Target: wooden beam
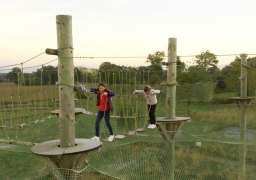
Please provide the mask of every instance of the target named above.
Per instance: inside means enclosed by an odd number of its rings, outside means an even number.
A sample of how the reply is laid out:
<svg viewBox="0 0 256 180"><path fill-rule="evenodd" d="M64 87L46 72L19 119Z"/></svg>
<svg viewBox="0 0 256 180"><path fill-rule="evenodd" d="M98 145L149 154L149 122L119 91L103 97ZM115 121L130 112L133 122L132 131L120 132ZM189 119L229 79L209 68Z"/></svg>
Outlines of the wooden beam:
<svg viewBox="0 0 256 180"><path fill-rule="evenodd" d="M45 51L46 54L51 55L58 55L58 50L57 49L53 49L47 48Z"/></svg>
<svg viewBox="0 0 256 180"><path fill-rule="evenodd" d="M21 145L31 147L35 145L35 143L29 142L20 141L16 140L12 140L0 139L0 143L4 143L17 145Z"/></svg>
<svg viewBox="0 0 256 180"><path fill-rule="evenodd" d="M84 163L88 154L88 152L85 152L81 154L79 158L74 167L75 170L81 170L82 168L82 166Z"/></svg>
<svg viewBox="0 0 256 180"><path fill-rule="evenodd" d="M170 144L171 146L173 142L173 141L170 137L170 136L167 132L166 134L166 129L164 125L166 124L164 123L162 124L158 124L158 125L160 132L161 136L165 139L163 140L167 140Z"/></svg>
<svg viewBox="0 0 256 180"><path fill-rule="evenodd" d="M60 170L60 167L58 167L53 159L50 158L50 156L42 156L44 160L45 160L47 164L51 169L52 170L51 172L53 173L57 180L61 180L65 179L63 175Z"/></svg>

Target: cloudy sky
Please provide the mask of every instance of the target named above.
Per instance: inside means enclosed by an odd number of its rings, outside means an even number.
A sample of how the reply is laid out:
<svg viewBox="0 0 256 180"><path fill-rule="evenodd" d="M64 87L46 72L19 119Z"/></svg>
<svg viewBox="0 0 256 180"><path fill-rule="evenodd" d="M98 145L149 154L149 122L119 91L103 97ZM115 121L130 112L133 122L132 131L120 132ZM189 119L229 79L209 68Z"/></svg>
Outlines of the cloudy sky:
<svg viewBox="0 0 256 180"><path fill-rule="evenodd" d="M192 57L182 58L185 63L190 63L194 59L193 55L199 54L208 50L216 55L235 54L245 53L250 54L256 54L256 1L254 0L74 0L70 1L64 0L0 0L0 20L1 24L0 29L0 70L14 68L8 65L20 64L24 62L23 67L30 67L44 64L56 59L56 56L43 54L36 58L27 62L25 62L31 58L45 51L46 48L57 48L56 23L56 15L68 15L72 16L72 22L74 53L74 57L143 57L130 59L124 58L98 58L90 59L74 58L74 65L90 68L98 68L101 63L107 61L117 65L134 66L145 66L150 65L145 63L147 55L152 54L157 51L167 51L168 38L177 38L177 54L180 56L187 56L192 55ZM222 67L233 61L235 56L219 56L219 66ZM57 61L54 61L47 65L57 66Z"/></svg>

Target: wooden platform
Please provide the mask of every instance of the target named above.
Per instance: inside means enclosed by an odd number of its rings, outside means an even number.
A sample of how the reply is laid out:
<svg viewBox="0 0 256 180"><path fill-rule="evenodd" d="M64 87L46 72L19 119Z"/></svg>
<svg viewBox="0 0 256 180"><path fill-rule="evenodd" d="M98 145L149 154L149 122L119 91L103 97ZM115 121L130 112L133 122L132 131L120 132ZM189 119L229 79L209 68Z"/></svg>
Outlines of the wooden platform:
<svg viewBox="0 0 256 180"><path fill-rule="evenodd" d="M253 97L231 97L232 100L235 100L236 104L241 107L242 106L246 107L245 108L245 109L252 103L253 99L256 99Z"/></svg>
<svg viewBox="0 0 256 180"><path fill-rule="evenodd" d="M89 113L90 114L89 112L82 108L75 108L74 110L75 114L83 114L81 113L85 114ZM51 111L52 116L53 115L55 115L59 116L59 112L60 114L59 110L55 110Z"/></svg>
<svg viewBox="0 0 256 180"><path fill-rule="evenodd" d="M136 135L136 131L130 131L126 134L129 135Z"/></svg>
<svg viewBox="0 0 256 180"><path fill-rule="evenodd" d="M236 100L251 100L255 98L253 97L243 97L245 98L241 97L231 97L231 99Z"/></svg>
<svg viewBox="0 0 256 180"><path fill-rule="evenodd" d="M166 117L160 117L156 118L157 124L158 122L162 123L160 122L166 122L171 123L174 122L172 123L182 122L191 121L191 118L189 117L176 117L173 119L166 119Z"/></svg>
<svg viewBox="0 0 256 180"><path fill-rule="evenodd" d="M102 146L102 142L100 141L93 140L89 139L75 139L75 141L76 145L72 147L68 147L64 148L59 147L60 145L60 140L54 140L45 142L38 144L31 148L31 151L35 154L45 156L50 156L55 155L55 156L72 154L76 154L80 153L87 152L98 149L99 148Z"/></svg>
<svg viewBox="0 0 256 180"><path fill-rule="evenodd" d="M137 127L136 132L144 132L146 130L143 128L138 128Z"/></svg>
<svg viewBox="0 0 256 180"><path fill-rule="evenodd" d="M191 118L189 117L176 117L172 119L168 119L165 117L158 117L156 120L156 124L160 133L160 134L166 142L167 141L172 146L175 141L175 139L177 139L179 133L181 128L185 122L190 122L191 120Z"/></svg>

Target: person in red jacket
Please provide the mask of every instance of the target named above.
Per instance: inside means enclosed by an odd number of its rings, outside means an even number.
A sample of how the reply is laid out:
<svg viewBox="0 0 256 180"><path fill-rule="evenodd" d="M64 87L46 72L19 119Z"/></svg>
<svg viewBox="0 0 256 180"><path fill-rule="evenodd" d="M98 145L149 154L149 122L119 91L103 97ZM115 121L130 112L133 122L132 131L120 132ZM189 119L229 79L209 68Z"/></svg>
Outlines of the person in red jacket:
<svg viewBox="0 0 256 180"><path fill-rule="evenodd" d="M96 106L98 107L98 112L95 123L95 130L96 132L94 137L92 138L91 139L100 141L99 140L100 130L100 123L102 118L104 117L107 128L108 127L110 135L108 138L108 141L111 142L114 140L114 136L112 127L110 123L110 112L113 112L113 107L111 99L115 94L111 90L107 89L103 83L98 84L98 88L90 88L90 91L96 93L97 95L97 102Z"/></svg>

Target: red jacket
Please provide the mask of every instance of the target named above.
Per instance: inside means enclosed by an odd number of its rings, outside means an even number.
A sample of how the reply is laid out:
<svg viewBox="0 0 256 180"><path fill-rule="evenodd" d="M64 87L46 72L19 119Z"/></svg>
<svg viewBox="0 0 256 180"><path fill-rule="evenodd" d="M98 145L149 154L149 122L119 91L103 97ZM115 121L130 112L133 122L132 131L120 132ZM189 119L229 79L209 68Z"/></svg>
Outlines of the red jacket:
<svg viewBox="0 0 256 180"><path fill-rule="evenodd" d="M97 106L100 111L106 111L110 110L112 113L114 109L113 110L112 100L111 102L111 97L114 96L114 92L113 92L108 89L106 89L103 91L109 93L106 95L101 94L98 88L91 88L90 91L96 93L98 95L99 103L97 100Z"/></svg>

